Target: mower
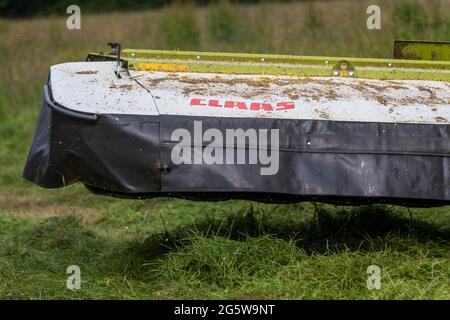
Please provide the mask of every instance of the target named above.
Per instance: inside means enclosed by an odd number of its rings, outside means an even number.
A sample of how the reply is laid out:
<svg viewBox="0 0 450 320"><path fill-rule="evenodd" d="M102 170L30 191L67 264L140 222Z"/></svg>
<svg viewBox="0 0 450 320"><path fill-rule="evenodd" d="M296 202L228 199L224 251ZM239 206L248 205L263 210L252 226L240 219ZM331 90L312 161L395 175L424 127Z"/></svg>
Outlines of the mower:
<svg viewBox="0 0 450 320"><path fill-rule="evenodd" d="M176 197L206 201L244 199L275 203L309 201L351 205L374 203L384 203L408 206L441 206L450 204L450 43L439 42L395 41L393 59L325 57L122 49L119 43L110 43L111 51L107 53L90 53L85 62L71 62L51 66L48 82L44 88L44 101L23 175L25 179L45 188L62 188L79 181L94 193L128 198Z"/></svg>

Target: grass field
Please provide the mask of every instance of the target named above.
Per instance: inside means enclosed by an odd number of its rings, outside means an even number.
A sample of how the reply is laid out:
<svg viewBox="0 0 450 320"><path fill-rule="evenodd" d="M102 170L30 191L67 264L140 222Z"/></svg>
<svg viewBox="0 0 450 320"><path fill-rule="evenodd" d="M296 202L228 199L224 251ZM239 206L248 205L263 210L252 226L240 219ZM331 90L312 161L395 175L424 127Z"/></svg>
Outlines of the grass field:
<svg viewBox="0 0 450 320"><path fill-rule="evenodd" d="M70 31L65 28L65 17L53 17L28 20L0 20L0 58L3 74L0 81L0 298L15 299L153 299L194 298L257 299L450 299L450 208L419 209L385 206L347 208L307 203L284 205L273 205L242 201L230 201L218 203L163 199L139 201L116 199L91 195L81 184L58 190L44 190L23 181L21 174L36 123L49 66L61 62L82 60L89 51L105 50L105 44L111 40L122 42L126 47L280 53L322 55L390 57L394 38L450 40L450 0L420 1L394 1L377 1L382 9L382 29L372 31L365 29L366 7L374 1L323 1L234 7L226 4L199 8L177 6L149 12L82 16L82 31ZM74 293L66 288L66 267L80 265L83 287ZM367 290L367 268L370 264L380 266L382 274L382 290Z"/></svg>

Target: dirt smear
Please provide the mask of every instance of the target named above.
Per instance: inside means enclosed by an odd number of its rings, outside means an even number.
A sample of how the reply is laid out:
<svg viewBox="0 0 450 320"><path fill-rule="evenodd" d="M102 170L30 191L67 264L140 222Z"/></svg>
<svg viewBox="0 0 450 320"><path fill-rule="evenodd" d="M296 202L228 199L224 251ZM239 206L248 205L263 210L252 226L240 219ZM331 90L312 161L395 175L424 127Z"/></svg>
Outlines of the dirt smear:
<svg viewBox="0 0 450 320"><path fill-rule="evenodd" d="M322 100L335 101L350 99L357 96L369 101L375 101L384 106L394 107L404 105L415 105L422 104L431 106L441 104L449 104L450 100L444 97L449 94L445 88L427 87L423 85L409 84L388 80L374 80L329 78L297 77L284 78L270 77L237 77L233 78L220 76L208 77L190 76L171 73L164 77L152 78L145 79L150 88L167 90L173 88L173 92L180 91L185 97L193 94L207 96L224 96L231 95L247 99L256 98L270 98L284 96L291 100L318 101ZM438 97L443 93L442 97Z"/></svg>

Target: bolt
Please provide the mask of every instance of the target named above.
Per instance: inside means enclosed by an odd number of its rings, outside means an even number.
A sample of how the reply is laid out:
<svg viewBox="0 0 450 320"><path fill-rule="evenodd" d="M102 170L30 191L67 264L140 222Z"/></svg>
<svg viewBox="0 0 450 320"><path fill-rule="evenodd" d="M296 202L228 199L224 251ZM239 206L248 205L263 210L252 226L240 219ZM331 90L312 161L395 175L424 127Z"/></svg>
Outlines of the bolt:
<svg viewBox="0 0 450 320"><path fill-rule="evenodd" d="M163 174L167 174L171 171L171 167L170 169L167 165L164 165L164 166L160 168L160 172Z"/></svg>

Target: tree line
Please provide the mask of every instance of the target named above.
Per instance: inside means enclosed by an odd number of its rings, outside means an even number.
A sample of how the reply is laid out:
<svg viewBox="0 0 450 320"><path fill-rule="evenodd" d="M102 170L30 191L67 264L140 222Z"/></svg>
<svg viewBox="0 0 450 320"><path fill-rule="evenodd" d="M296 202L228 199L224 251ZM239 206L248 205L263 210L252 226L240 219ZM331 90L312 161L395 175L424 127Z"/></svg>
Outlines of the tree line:
<svg viewBox="0 0 450 320"><path fill-rule="evenodd" d="M198 5L206 5L211 3L223 1L224 0L57 0L0 0L0 17L16 18L49 15L64 15L68 6L74 4L80 6L83 13L109 12L112 11L128 11L157 8L177 2L180 3L190 3ZM277 2L288 2L292 0L230 0L230 2L239 3Z"/></svg>

